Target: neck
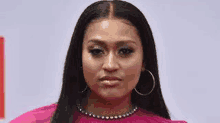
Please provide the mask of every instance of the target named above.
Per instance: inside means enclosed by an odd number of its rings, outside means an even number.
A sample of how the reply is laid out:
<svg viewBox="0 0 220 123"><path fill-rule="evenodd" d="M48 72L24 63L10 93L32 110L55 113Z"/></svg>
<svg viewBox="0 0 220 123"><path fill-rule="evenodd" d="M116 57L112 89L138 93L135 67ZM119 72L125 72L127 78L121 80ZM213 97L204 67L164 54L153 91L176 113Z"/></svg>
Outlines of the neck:
<svg viewBox="0 0 220 123"><path fill-rule="evenodd" d="M91 94L88 99L88 104L82 107L87 110L87 111L92 112L97 115L107 116L114 115L118 115L123 114L127 112L132 108L131 101L131 93L119 99L106 99L102 98L94 93L91 93Z"/></svg>

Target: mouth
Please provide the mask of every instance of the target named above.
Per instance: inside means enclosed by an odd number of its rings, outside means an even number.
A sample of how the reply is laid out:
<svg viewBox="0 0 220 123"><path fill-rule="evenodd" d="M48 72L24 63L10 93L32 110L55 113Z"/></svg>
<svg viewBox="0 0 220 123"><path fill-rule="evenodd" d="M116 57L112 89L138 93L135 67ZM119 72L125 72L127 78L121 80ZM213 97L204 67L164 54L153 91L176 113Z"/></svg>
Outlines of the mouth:
<svg viewBox="0 0 220 123"><path fill-rule="evenodd" d="M113 77L107 76L105 76L100 79L98 80L102 81L106 80L110 81L114 81L119 80L117 81L122 81L122 79L118 77L112 76Z"/></svg>
<svg viewBox="0 0 220 123"><path fill-rule="evenodd" d="M111 77L105 76L107 77L104 77L100 79L99 78L101 86L103 87L110 88L114 88L120 85L120 84L122 80L123 79L121 79L117 77Z"/></svg>
<svg viewBox="0 0 220 123"><path fill-rule="evenodd" d="M114 86L119 85L120 81L118 80L110 80L112 81L108 80L104 80L100 82L102 83L101 84L105 86Z"/></svg>
<svg viewBox="0 0 220 123"><path fill-rule="evenodd" d="M115 87L119 86L119 84L109 85L104 84L103 87L106 88L117 88Z"/></svg>

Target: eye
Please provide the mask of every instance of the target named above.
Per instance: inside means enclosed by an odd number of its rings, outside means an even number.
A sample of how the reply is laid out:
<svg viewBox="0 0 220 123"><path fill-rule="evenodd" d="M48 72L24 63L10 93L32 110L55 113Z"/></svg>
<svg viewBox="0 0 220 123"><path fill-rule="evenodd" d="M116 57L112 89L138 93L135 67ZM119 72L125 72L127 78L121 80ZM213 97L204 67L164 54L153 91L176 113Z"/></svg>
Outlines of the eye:
<svg viewBox="0 0 220 123"><path fill-rule="evenodd" d="M122 48L119 50L119 54L123 56L127 56L131 54L132 52L133 54L133 50L128 48Z"/></svg>
<svg viewBox="0 0 220 123"><path fill-rule="evenodd" d="M102 52L103 53L104 52L100 49L93 49L89 51L93 56L100 56Z"/></svg>

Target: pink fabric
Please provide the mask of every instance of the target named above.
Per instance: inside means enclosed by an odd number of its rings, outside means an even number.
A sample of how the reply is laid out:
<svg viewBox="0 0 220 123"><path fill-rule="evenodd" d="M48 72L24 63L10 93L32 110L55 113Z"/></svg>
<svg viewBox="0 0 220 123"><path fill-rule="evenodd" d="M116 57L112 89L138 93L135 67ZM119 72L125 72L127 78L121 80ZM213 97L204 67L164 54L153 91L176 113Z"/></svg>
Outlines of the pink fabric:
<svg viewBox="0 0 220 123"><path fill-rule="evenodd" d="M174 121L168 120L153 114L148 112L144 110L139 108L132 116L125 118L114 120L107 121L87 116L78 112L74 115L77 117L78 117L78 121L75 122L82 123L188 123L184 121ZM52 116L57 106L57 104L53 104L38 108L23 114L11 121L10 123L50 123L50 119Z"/></svg>

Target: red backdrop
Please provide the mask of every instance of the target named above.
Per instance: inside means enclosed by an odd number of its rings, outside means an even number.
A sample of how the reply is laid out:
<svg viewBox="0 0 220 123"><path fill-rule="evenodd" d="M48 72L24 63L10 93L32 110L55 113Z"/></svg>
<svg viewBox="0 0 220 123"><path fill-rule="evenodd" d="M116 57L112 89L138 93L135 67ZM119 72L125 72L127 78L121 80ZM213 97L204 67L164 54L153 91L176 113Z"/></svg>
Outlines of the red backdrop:
<svg viewBox="0 0 220 123"><path fill-rule="evenodd" d="M4 49L5 51L4 46L5 44L4 39L4 38L0 36L0 120L5 119L5 108L4 104L5 104L4 98L5 94L4 82L5 72L4 74L5 70L5 63L4 65L5 59L5 54Z"/></svg>

